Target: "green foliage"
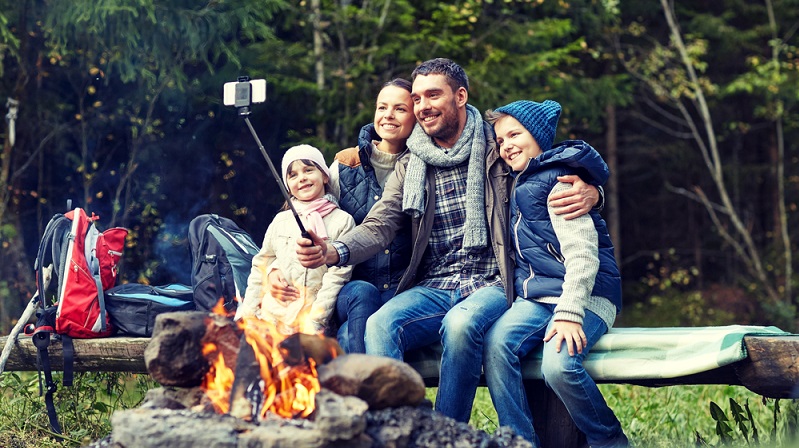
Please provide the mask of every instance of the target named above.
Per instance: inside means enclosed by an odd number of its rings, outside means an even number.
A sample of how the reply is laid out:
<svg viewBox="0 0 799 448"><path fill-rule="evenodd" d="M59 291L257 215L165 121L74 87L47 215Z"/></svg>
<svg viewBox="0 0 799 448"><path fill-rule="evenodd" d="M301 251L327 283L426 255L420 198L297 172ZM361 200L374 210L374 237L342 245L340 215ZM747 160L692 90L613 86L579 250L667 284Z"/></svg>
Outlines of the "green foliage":
<svg viewBox="0 0 799 448"><path fill-rule="evenodd" d="M76 373L72 387L60 386L61 372L53 372L58 389L54 396L54 402L65 440L62 444L55 440L49 430L49 423L43 397L39 396L38 376L34 373L5 372L0 381L0 446L38 447L47 446L81 446L110 434L110 417L116 410L132 408L140 404L147 390L156 384L145 375L114 373Z"/></svg>
<svg viewBox="0 0 799 448"><path fill-rule="evenodd" d="M764 404L769 401L773 401L771 429L767 436L761 437L754 417L747 398L743 407L733 398L729 398L730 411L729 415L718 405L714 401L710 401L709 409L712 419L716 422L715 433L719 438L720 444L724 446L731 445L739 446L742 442L749 446L758 446L762 443L766 446L791 446L797 439L796 423L799 418L799 403L795 400L789 401L785 409L781 409L780 400L761 399ZM697 438L701 437L697 430Z"/></svg>
<svg viewBox="0 0 799 448"><path fill-rule="evenodd" d="M15 56L19 46L19 39L11 33L8 27L8 17L0 10L0 77L2 77L4 72L3 66L4 68L3 60L7 53Z"/></svg>
<svg viewBox="0 0 799 448"><path fill-rule="evenodd" d="M185 64L202 63L210 70L222 55L237 64L238 37L249 40L260 40L272 38L272 30L268 25L274 14L286 5L282 0L238 1L234 0L202 3L189 1L139 0L135 1L115 0L96 1L83 0L72 2L50 1L45 27L52 44L51 56L84 52L99 65L103 65L106 76L117 76L125 83L144 79L146 84L153 85L157 79L169 78L179 88L184 89L189 78L185 70Z"/></svg>
<svg viewBox="0 0 799 448"><path fill-rule="evenodd" d="M687 267L673 249L661 253L655 253L647 265L647 272L636 285L628 285L628 290L624 292L639 297L645 297L645 300L625 305L617 325L624 326L694 326L727 325L751 318L752 316L737 315L738 308L733 306L737 301L738 295L735 289L723 289L717 292L712 289L700 290L697 285L700 273L698 268L691 266ZM749 300L745 297L741 300Z"/></svg>

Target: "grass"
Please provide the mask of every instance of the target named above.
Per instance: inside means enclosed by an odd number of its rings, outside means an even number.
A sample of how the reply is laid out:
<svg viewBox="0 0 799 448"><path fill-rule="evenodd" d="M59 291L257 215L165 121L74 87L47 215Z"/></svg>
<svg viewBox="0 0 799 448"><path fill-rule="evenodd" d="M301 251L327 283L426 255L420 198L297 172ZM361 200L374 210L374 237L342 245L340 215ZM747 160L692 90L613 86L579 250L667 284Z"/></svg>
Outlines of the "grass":
<svg viewBox="0 0 799 448"><path fill-rule="evenodd" d="M697 446L697 432L709 445L718 446L722 443L716 431L717 422L711 417L710 402L716 403L730 417L730 399L742 406L748 403L752 412L753 420L763 447L796 447L796 421L799 410L796 400L779 400L780 414L775 417L774 413L776 400L766 399L740 386L674 386L659 388L619 385L599 385L607 402L615 412L628 436L638 447L682 447ZM747 444L740 431L735 429L732 446L746 446Z"/></svg>
<svg viewBox="0 0 799 448"><path fill-rule="evenodd" d="M708 446L723 446L709 407L713 401L731 418L730 399L743 406L749 404L761 444L748 444L732 421L731 441L724 446L753 446L781 448L799 448L796 437L799 414L799 400L779 400L779 412L775 418L776 400L766 400L742 387L734 386L676 386L660 388L608 384L599 386L608 403L614 411L634 446L640 448L673 448L703 446L697 443L697 432ZM0 447L26 448L80 446L103 437L110 432L110 417L114 410L137 406L147 388L156 386L147 376L127 374L80 374L73 389L60 387L56 395L59 417L68 439L61 444L49 437L43 399L38 396L38 384L35 373L8 372L0 376ZM486 388L480 387L477 392L470 424L491 434L497 429L498 419ZM428 388L427 397L434 402L436 389Z"/></svg>
<svg viewBox="0 0 799 448"><path fill-rule="evenodd" d="M640 448L673 448L702 446L697 440L697 432L708 446L723 446L722 442L716 431L717 422L711 417L710 402L718 404L731 420L730 399L743 406L749 403L760 444L747 443L739 429L735 427L726 446L759 446L766 447L799 448L797 436L797 420L799 416L799 400L780 400L775 428L775 400L766 399L740 386L707 385L701 386L675 386L659 388L625 385L604 384L599 386L606 400L619 419L633 446ZM482 387L478 389L469 424L490 434L499 426L497 416L486 388ZM431 387L427 391L427 398L434 402L436 389ZM749 439L753 438L749 427Z"/></svg>
<svg viewBox="0 0 799 448"><path fill-rule="evenodd" d="M54 400L60 425L63 429L64 442L58 442L52 437L43 397L39 396L38 378L36 372L7 372L0 375L0 448L42 448L85 445L110 433L111 429L110 418L115 410L139 406L147 389L157 386L147 375L112 373L76 373L73 387L61 386L61 372L54 372L53 377L58 389L54 395Z"/></svg>

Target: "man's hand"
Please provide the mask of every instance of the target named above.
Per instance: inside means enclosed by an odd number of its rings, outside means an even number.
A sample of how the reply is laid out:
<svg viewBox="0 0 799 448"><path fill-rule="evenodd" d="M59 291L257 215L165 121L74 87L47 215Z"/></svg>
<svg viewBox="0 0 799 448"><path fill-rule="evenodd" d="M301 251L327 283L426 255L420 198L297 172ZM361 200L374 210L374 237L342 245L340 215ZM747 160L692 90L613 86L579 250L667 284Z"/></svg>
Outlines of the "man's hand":
<svg viewBox="0 0 799 448"><path fill-rule="evenodd" d="M274 298L282 302L292 302L300 298L300 291L286 281L282 273L279 269L273 269L268 276L268 280L270 287L270 295Z"/></svg>
<svg viewBox="0 0 799 448"><path fill-rule="evenodd" d="M545 344L551 341L555 344L558 354L561 350L562 341L566 341L567 348L570 356L574 356L575 352L582 353L583 348L587 345L587 339L585 333L583 332L582 325L574 322L566 321L555 321L550 330L544 339Z"/></svg>
<svg viewBox="0 0 799 448"><path fill-rule="evenodd" d="M339 262L338 254L333 246L317 236L312 230L307 230L312 239L302 238L297 239L298 247L296 251L298 260L303 267L310 268L317 268L326 265L334 265Z"/></svg>
<svg viewBox="0 0 799 448"><path fill-rule="evenodd" d="M584 182L579 176L575 175L558 176L558 181L572 184L572 188L553 194L549 198L549 203L554 209L555 214L564 215L564 219L568 220L573 219L588 213L599 202L599 194L597 188Z"/></svg>

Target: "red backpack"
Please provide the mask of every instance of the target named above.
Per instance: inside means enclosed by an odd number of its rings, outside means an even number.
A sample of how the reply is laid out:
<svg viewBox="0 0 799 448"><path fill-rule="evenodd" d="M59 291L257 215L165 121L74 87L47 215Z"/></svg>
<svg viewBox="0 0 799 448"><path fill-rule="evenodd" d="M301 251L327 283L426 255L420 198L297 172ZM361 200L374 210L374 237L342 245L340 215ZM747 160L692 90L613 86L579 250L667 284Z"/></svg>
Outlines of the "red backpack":
<svg viewBox="0 0 799 448"><path fill-rule="evenodd" d="M113 332L105 306L104 291L115 286L120 260L128 230L123 228L113 228L100 233L94 222L100 218L93 214L89 217L81 207L64 214L57 214L48 222L41 240L35 265L39 304L37 324L26 327L26 333L33 336L33 341L38 349L40 372L40 392L42 391L41 373L44 372L46 384L45 400L52 430L60 435L60 430L51 396L56 390L51 374L47 348L52 334L62 340L64 359L63 386L71 386L73 377L73 357L72 338L92 338L109 336Z"/></svg>

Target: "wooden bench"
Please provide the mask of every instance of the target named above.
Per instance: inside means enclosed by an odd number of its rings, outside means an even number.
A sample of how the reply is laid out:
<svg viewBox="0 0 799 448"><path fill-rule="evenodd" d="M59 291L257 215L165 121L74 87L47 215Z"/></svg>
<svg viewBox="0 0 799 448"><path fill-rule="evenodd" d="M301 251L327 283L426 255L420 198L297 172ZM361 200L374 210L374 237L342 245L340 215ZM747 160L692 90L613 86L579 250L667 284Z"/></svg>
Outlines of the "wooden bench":
<svg viewBox="0 0 799 448"><path fill-rule="evenodd" d="M651 387L682 385L715 384L740 385L758 394L772 398L794 398L799 384L799 335L777 335L773 336L745 336L743 341L747 354L746 358L729 365L695 374L665 379L596 381L602 383L630 384ZM142 354L150 339L140 338L114 337L110 338L83 340L74 339L75 360L74 371L106 371L147 373ZM579 433L561 403L536 375L529 375L525 369L525 389L533 412L536 430L546 448L571 448L585 445L584 435ZM408 353L405 360L420 372L426 384L431 387L438 385L438 364L440 360L440 350L431 348ZM29 337L20 337L6 365L6 371L36 371L36 350ZM62 349L59 341L52 341L49 350L52 368L59 371L62 367ZM0 337L0 345L4 347L7 337Z"/></svg>

